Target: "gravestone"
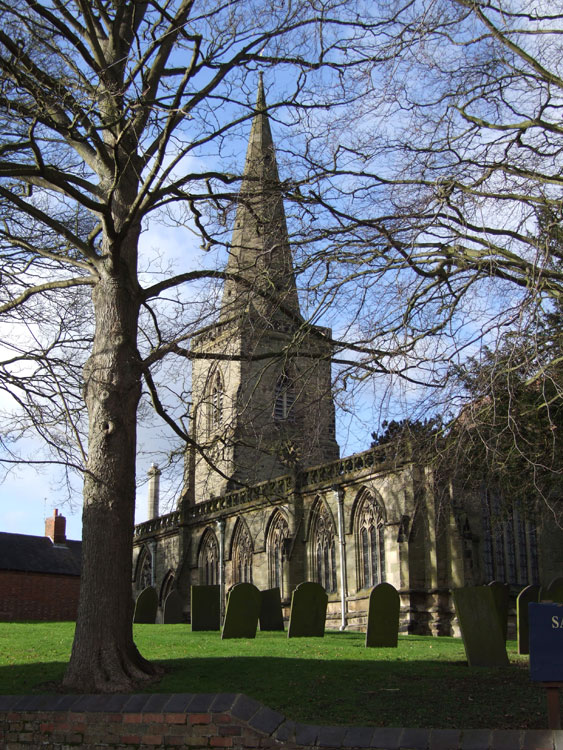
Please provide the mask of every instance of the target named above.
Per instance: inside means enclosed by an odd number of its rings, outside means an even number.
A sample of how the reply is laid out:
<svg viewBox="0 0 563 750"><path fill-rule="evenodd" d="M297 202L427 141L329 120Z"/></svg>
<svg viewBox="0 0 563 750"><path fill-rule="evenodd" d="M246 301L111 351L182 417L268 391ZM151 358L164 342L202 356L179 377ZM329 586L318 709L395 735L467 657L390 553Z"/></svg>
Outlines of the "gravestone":
<svg viewBox="0 0 563 750"><path fill-rule="evenodd" d="M505 641L507 640L508 617L509 603L509 588L508 584L497 581L494 581L488 584L489 588L492 590L496 609L499 619L502 634Z"/></svg>
<svg viewBox="0 0 563 750"><path fill-rule="evenodd" d="M184 622L183 611L183 602L182 598L177 590L175 589L170 591L165 600L163 608L163 624L175 624Z"/></svg>
<svg viewBox="0 0 563 750"><path fill-rule="evenodd" d="M283 615L281 603L281 596L279 587L275 587L260 592L261 602L259 619L261 631L284 631Z"/></svg>
<svg viewBox="0 0 563 750"><path fill-rule="evenodd" d="M137 598L135 605L133 623L153 624L155 623L158 606L158 597L155 587L149 586L142 591Z"/></svg>
<svg viewBox="0 0 563 750"><path fill-rule="evenodd" d="M220 585L191 585L191 627L192 631L215 631L220 630Z"/></svg>
<svg viewBox="0 0 563 750"><path fill-rule="evenodd" d="M529 654L529 626L528 605L532 602L537 603L539 595L540 589L539 585L529 585L522 590L519 594L516 601L517 619L517 632L518 654Z"/></svg>
<svg viewBox="0 0 563 750"><path fill-rule="evenodd" d="M541 587L539 600L542 601L558 603L563 603L563 577L558 577L553 579L547 587Z"/></svg>
<svg viewBox="0 0 563 750"><path fill-rule="evenodd" d="M290 618L288 632L288 638L297 637L323 637L325 625L328 597L324 589L320 584L312 582L303 582L297 586L292 595Z"/></svg>
<svg viewBox="0 0 563 750"><path fill-rule="evenodd" d="M228 595L222 634L222 639L237 638L255 638L260 610L261 599L260 592L257 587L250 583L243 582L233 586Z"/></svg>
<svg viewBox="0 0 563 750"><path fill-rule="evenodd" d="M454 603L460 627L468 663L470 667L481 666L489 667L500 666L507 666L509 662L507 657L505 641L502 632L493 592L489 586L479 586L477 587L467 587L453 590Z"/></svg>
<svg viewBox="0 0 563 750"><path fill-rule="evenodd" d="M398 591L390 583L383 582L372 588L369 601L365 647L397 647L398 639L400 604L400 599Z"/></svg>

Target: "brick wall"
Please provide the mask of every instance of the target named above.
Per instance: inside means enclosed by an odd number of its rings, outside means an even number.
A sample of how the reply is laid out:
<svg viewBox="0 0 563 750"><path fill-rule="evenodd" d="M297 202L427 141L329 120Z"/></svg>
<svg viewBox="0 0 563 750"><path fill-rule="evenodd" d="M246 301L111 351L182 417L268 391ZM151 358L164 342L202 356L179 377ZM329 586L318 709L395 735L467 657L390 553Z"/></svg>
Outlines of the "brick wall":
<svg viewBox="0 0 563 750"><path fill-rule="evenodd" d="M318 726L296 723L253 699L241 694L142 694L138 695L70 695L0 696L0 749L5 750L73 750L204 750L272 750L276 748L287 750L358 750L362 748L426 750L560 750L563 746L563 732L554 730L450 730L331 726Z"/></svg>
<svg viewBox="0 0 563 750"><path fill-rule="evenodd" d="M21 572L17 571L0 571L0 620L75 620L79 594L80 578L75 576Z"/></svg>

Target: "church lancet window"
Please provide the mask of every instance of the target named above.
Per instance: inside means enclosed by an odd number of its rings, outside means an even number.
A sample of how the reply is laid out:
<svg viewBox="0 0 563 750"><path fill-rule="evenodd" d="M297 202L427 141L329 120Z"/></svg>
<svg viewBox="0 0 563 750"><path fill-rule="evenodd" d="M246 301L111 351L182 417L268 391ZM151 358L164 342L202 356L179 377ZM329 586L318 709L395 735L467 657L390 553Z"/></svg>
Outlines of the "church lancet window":
<svg viewBox="0 0 563 750"><path fill-rule="evenodd" d="M215 534L211 529L207 529L203 537L200 548L199 561L200 580L203 585L214 585L219 583L219 551L217 539Z"/></svg>
<svg viewBox="0 0 563 750"><path fill-rule="evenodd" d="M538 568L535 520L527 518L522 508L516 505L509 513L504 506L501 494L495 489L490 489L483 486L481 493L481 511L482 533L481 545L482 563L482 573L485 584L493 580L522 585L538 583Z"/></svg>
<svg viewBox="0 0 563 750"><path fill-rule="evenodd" d="M325 503L319 500L316 505L313 517L310 546L313 578L329 593L335 592L337 588L336 573L336 550L334 524Z"/></svg>
<svg viewBox="0 0 563 750"><path fill-rule="evenodd" d="M150 550L145 546L141 551L137 566L137 576L138 588L142 590L152 585L152 556Z"/></svg>
<svg viewBox="0 0 563 750"><path fill-rule="evenodd" d="M245 582L252 583L252 571L253 547L250 533L246 524L242 519L239 519L233 540L232 551L233 577L233 582L238 583Z"/></svg>
<svg viewBox="0 0 563 750"><path fill-rule="evenodd" d="M207 433L210 435L217 431L223 423L224 393L224 386L220 371L217 369L211 375L206 401Z"/></svg>
<svg viewBox="0 0 563 750"><path fill-rule="evenodd" d="M166 575L163 581L161 586L159 600L159 605L163 607L167 597L172 590L174 586L175 580L174 574L170 569Z"/></svg>
<svg viewBox="0 0 563 750"><path fill-rule="evenodd" d="M277 381L275 388L274 415L274 420L278 422L292 420L294 419L293 407L295 402L295 389L293 381L284 371Z"/></svg>
<svg viewBox="0 0 563 750"><path fill-rule="evenodd" d="M283 563L285 555L286 542L289 538L289 527L287 522L283 515L280 511L276 511L270 525L267 544L269 576L270 588L279 587L282 600L288 592L284 592L283 569Z"/></svg>
<svg viewBox="0 0 563 750"><path fill-rule="evenodd" d="M366 491L358 505L356 513L355 532L357 559L358 589L370 588L385 580L384 533L383 519L378 506L370 493Z"/></svg>

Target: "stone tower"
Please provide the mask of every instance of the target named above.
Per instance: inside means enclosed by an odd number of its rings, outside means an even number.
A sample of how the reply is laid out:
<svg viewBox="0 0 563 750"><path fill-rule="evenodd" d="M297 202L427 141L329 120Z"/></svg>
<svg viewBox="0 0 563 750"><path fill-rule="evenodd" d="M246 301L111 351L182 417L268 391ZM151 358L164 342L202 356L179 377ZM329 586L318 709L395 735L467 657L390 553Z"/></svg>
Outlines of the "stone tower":
<svg viewBox="0 0 563 750"><path fill-rule="evenodd" d="M201 449L193 452L188 473L191 501L199 502L249 483L258 482L305 467L339 458L339 449L335 439L334 406L331 391L331 351L330 330L308 324L301 316L275 152L266 107L263 85L260 79L255 115L252 124L226 271L232 275L225 281L219 321L194 336L191 348L194 355L192 377L192 434Z"/></svg>

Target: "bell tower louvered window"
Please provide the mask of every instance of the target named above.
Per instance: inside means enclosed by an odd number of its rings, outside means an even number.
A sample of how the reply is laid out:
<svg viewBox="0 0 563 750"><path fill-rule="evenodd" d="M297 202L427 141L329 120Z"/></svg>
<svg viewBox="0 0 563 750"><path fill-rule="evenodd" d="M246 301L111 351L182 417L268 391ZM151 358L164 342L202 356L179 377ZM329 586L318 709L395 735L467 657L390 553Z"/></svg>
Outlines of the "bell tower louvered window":
<svg viewBox="0 0 563 750"><path fill-rule="evenodd" d="M278 422L285 421L289 421L294 419L294 413L293 409L295 401L295 390L293 381L288 376L285 372L278 378L275 389L274 418Z"/></svg>

